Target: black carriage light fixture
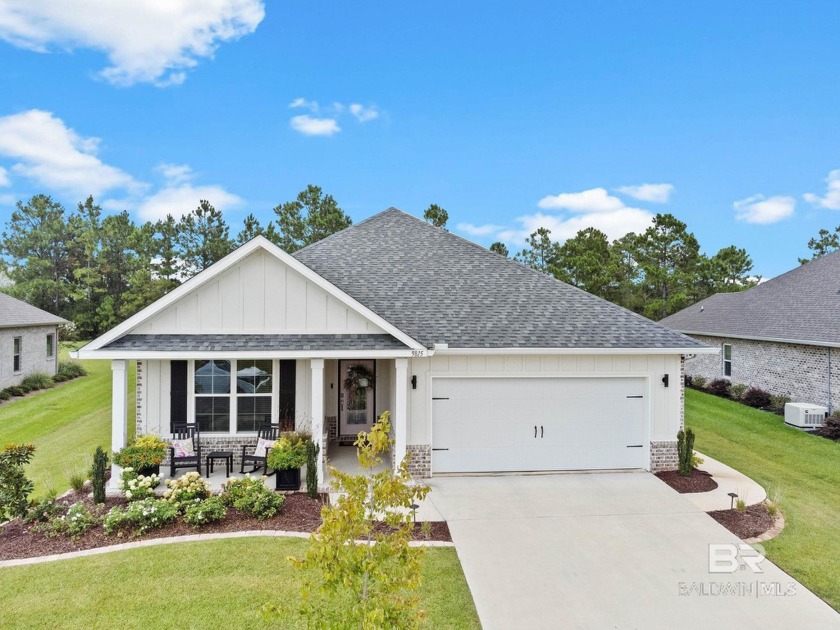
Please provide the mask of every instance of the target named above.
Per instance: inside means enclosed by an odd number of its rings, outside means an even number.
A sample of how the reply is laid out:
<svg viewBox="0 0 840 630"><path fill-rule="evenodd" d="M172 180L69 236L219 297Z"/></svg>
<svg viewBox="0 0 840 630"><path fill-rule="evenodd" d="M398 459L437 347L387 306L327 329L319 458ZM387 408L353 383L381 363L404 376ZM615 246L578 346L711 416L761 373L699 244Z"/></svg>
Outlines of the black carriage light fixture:
<svg viewBox="0 0 840 630"><path fill-rule="evenodd" d="M412 389L416 390L417 388L417 377L416 375L412 375L411 380Z"/></svg>
<svg viewBox="0 0 840 630"><path fill-rule="evenodd" d="M665 374L662 378L662 382L665 388L669 387L669 374Z"/></svg>

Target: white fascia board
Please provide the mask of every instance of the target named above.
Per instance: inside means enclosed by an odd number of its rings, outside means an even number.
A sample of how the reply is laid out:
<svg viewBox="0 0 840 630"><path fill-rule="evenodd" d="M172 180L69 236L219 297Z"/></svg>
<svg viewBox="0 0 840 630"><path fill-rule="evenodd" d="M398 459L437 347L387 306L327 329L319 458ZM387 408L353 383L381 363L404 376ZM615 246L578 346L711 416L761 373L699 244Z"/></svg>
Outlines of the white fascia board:
<svg viewBox="0 0 840 630"><path fill-rule="evenodd" d="M829 342L812 340L779 338L742 335L723 333L718 333L686 331L679 331L683 334L688 335L708 336L719 338L727 338L749 340L768 342L825 347L829 347L836 348L840 347L840 342Z"/></svg>
<svg viewBox="0 0 840 630"><path fill-rule="evenodd" d="M460 348L436 349L436 354L443 355L675 355L698 354L718 354L721 349L713 347L704 347L700 348Z"/></svg>
<svg viewBox="0 0 840 630"><path fill-rule="evenodd" d="M72 358L83 359L108 359L139 360L162 359L166 360L189 359L309 359L317 358L326 359L334 358L349 359L378 359L410 357L414 356L411 349L401 350L334 350L312 351L170 351L110 350L97 350L84 348L70 354Z"/></svg>
<svg viewBox="0 0 840 630"><path fill-rule="evenodd" d="M262 236L257 236L208 268L200 272L169 293L109 331L87 344L82 350L97 350L127 333L148 319L199 287L206 282L219 275L258 249L263 249L346 305L388 332L411 348L419 350L426 348L415 340L304 265Z"/></svg>

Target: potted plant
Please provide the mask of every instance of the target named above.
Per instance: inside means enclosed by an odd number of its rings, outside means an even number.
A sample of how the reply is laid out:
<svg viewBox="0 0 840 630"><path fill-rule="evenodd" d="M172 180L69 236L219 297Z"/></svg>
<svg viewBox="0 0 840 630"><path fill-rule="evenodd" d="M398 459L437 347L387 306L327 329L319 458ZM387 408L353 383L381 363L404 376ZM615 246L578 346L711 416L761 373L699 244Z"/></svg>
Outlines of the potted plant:
<svg viewBox="0 0 840 630"><path fill-rule="evenodd" d="M124 468L132 468L141 476L160 475L160 465L166 457L167 444L159 436L148 434L139 437L132 443L114 454L114 463Z"/></svg>
<svg viewBox="0 0 840 630"><path fill-rule="evenodd" d="M301 479L300 470L307 459L307 442L311 441L311 437L308 433L300 432L282 433L268 453L267 458L267 466L277 471L275 477L277 490L292 490L296 491L300 489Z"/></svg>

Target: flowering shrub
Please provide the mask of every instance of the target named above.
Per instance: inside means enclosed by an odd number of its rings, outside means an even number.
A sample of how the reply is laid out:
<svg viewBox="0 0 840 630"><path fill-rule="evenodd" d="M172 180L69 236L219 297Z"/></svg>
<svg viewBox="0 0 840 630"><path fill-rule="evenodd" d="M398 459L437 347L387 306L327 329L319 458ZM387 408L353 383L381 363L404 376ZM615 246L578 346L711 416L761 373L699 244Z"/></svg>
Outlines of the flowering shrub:
<svg viewBox="0 0 840 630"><path fill-rule="evenodd" d="M75 540L81 537L96 524L99 522L100 518L84 503L79 502L72 505L64 515L54 518L38 528L47 536L56 536L61 535L69 537Z"/></svg>
<svg viewBox="0 0 840 630"><path fill-rule="evenodd" d="M155 435L148 434L139 437L131 444L123 448L114 454L113 462L122 467L130 467L138 470L142 470L158 466L164 459L166 455L167 444L162 439Z"/></svg>
<svg viewBox="0 0 840 630"><path fill-rule="evenodd" d="M150 497L154 497L154 490L158 485L160 480L159 476L153 474L148 476L138 475L134 468L128 467L122 470L121 477L117 483L118 487L124 494L127 500L132 501L142 500Z"/></svg>
<svg viewBox="0 0 840 630"><path fill-rule="evenodd" d="M24 522L28 524L37 523L45 523L63 514L67 510L67 506L56 502L53 497L47 497L32 505L24 518Z"/></svg>
<svg viewBox="0 0 840 630"><path fill-rule="evenodd" d="M148 498L143 500L130 503L125 507L114 506L105 517L103 523L105 532L109 534L117 532L119 536L124 532L130 532L136 535L140 535L150 530L162 527L176 520L178 513L178 507L166 501Z"/></svg>
<svg viewBox="0 0 840 630"><path fill-rule="evenodd" d="M198 503L189 504L186 508L184 515L184 521L189 524L197 528L209 523L222 520L226 515L227 509L219 497L211 497L206 500Z"/></svg>
<svg viewBox="0 0 840 630"><path fill-rule="evenodd" d="M281 509L285 500L284 496L276 493L264 485L266 477L256 478L247 475L241 478L229 480L223 487L223 491L219 498L225 505L232 506L239 511L262 520L272 517Z"/></svg>
<svg viewBox="0 0 840 630"><path fill-rule="evenodd" d="M177 506L182 513L186 508L188 504L201 502L210 496L210 484L196 472L189 472L175 480L167 479L166 484L169 489L164 493L164 498L169 502Z"/></svg>

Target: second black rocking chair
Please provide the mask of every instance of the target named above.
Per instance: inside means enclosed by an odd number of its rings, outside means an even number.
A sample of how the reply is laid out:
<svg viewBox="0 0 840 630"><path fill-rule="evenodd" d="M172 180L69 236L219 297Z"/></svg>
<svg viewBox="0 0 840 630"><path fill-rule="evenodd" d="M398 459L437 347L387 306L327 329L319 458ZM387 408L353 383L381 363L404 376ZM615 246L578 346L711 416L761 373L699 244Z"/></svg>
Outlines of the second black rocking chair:
<svg viewBox="0 0 840 630"><path fill-rule="evenodd" d="M275 442L279 438L280 426L264 423L259 426L257 436L257 444L243 445L242 450L242 456L240 474L245 474L245 468L246 464L253 466L253 469L247 472L255 472L262 467L266 476L270 476L268 472L267 459L270 448L267 444Z"/></svg>

